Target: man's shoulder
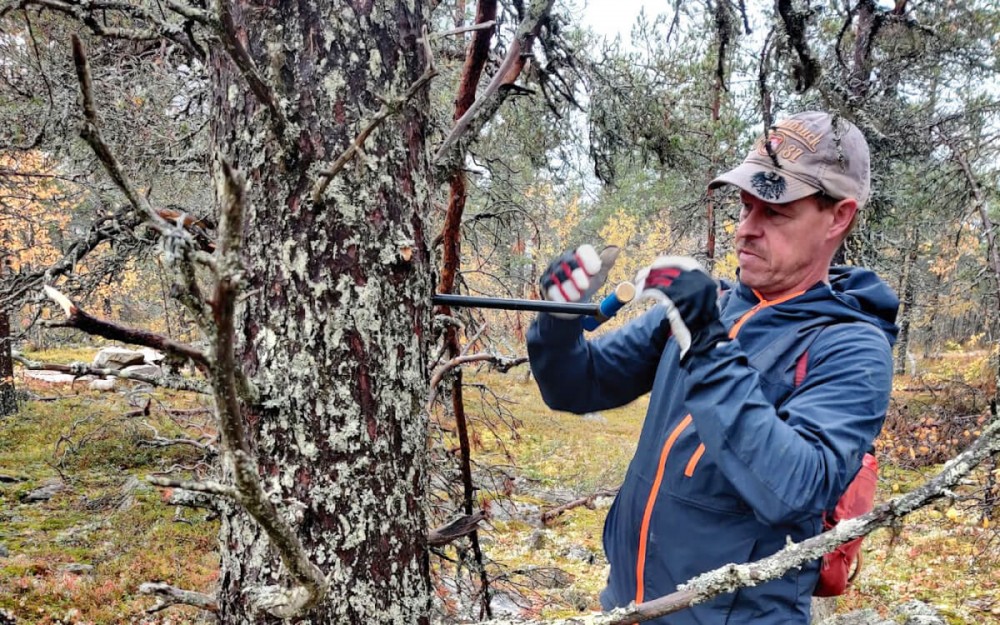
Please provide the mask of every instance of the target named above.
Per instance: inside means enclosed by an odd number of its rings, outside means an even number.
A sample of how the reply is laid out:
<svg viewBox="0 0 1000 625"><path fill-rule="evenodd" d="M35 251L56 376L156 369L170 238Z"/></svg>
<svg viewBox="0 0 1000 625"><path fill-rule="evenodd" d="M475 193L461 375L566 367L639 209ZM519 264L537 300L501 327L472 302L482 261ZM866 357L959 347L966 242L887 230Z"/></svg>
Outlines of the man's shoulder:
<svg viewBox="0 0 1000 625"><path fill-rule="evenodd" d="M822 328L817 335L810 350L816 356L844 357L868 354L879 359L891 362L892 354L892 346L884 331L873 324L860 320L834 322Z"/></svg>

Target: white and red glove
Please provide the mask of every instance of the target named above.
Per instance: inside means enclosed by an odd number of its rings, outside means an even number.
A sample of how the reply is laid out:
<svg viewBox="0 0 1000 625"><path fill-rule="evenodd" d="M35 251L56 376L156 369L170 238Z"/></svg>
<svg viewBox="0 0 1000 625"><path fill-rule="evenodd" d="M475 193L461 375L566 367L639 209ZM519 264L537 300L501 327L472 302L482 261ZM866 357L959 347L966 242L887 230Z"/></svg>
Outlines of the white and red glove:
<svg viewBox="0 0 1000 625"><path fill-rule="evenodd" d="M640 271L636 278L636 286L640 299L654 299L664 305L673 336L679 344L681 361L684 362L688 355L708 352L718 344L729 340L728 334L720 321L718 303L718 284L694 258L675 256L660 256L647 268Z"/></svg>
<svg viewBox="0 0 1000 625"><path fill-rule="evenodd" d="M603 284L619 253L619 248L613 246L605 247L599 255L592 245L584 244L574 250L565 253L551 262L540 278L541 295L544 299L557 302L586 302ZM567 313L551 313L557 318L576 319L579 315Z"/></svg>

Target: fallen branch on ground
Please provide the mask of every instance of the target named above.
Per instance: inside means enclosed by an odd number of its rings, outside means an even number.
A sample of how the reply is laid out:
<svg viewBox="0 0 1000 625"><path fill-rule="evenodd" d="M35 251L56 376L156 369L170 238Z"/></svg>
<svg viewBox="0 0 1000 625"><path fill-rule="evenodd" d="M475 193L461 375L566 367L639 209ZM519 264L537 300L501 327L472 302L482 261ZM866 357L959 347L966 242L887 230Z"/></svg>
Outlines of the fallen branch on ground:
<svg viewBox="0 0 1000 625"><path fill-rule="evenodd" d="M189 605L213 612L218 612L218 606L216 600L211 596L192 591L183 590L164 583L145 583L140 585L139 592L143 594L156 596L158 600L156 604L145 611L148 615L165 609L174 605Z"/></svg>
<svg viewBox="0 0 1000 625"><path fill-rule="evenodd" d="M582 506L592 509L594 500L599 497L612 497L616 495L619 489L607 489L598 491L588 496L576 499L560 506L544 511L541 516L542 524L547 526L558 517L564 513L575 508Z"/></svg>
<svg viewBox="0 0 1000 625"><path fill-rule="evenodd" d="M203 394L208 394L207 386L202 382L174 376L151 376L107 368L100 368L77 362L67 365L55 363L47 363L30 360L18 354L14 354L12 359L28 370L39 371L52 371L70 374L77 377L88 376L94 376L99 378L112 377L144 383L152 386L192 392Z"/></svg>

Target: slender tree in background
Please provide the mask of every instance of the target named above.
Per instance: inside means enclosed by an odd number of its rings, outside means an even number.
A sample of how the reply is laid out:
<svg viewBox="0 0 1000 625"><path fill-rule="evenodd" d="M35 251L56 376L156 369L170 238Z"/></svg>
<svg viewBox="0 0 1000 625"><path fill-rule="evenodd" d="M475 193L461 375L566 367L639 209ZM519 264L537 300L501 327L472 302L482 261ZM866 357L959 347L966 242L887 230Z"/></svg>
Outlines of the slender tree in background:
<svg viewBox="0 0 1000 625"><path fill-rule="evenodd" d="M10 330L10 314L5 310L0 308L0 418L16 413L18 408L13 375L12 342Z"/></svg>

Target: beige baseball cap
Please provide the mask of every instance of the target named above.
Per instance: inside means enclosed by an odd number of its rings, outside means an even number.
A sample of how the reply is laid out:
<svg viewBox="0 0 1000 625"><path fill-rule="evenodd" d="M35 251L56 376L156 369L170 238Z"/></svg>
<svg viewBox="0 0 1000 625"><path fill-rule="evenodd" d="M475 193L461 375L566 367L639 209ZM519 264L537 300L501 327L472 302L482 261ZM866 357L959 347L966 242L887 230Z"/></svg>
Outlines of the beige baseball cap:
<svg viewBox="0 0 1000 625"><path fill-rule="evenodd" d="M854 124L840 118L835 125L832 116L823 112L803 112L784 119L772 126L769 135L758 140L741 165L717 177L709 183L709 188L732 184L765 201L777 203L787 203L821 192L834 199L855 198L860 209L867 203L870 193L870 157L868 145L861 131ZM776 167L764 144L765 139L769 141L779 166Z"/></svg>

